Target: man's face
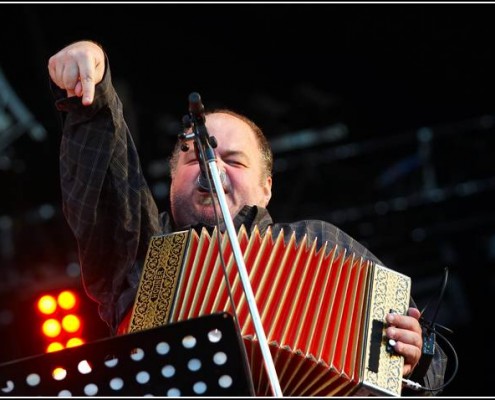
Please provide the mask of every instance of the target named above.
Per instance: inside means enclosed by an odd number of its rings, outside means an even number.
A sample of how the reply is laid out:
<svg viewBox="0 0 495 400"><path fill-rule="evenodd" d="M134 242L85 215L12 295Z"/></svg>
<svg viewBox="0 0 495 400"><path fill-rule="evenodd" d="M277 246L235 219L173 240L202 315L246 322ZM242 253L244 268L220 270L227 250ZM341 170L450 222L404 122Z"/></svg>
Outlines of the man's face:
<svg viewBox="0 0 495 400"><path fill-rule="evenodd" d="M218 145L215 150L217 167L220 173L224 172L227 177L227 183L224 187L225 198L232 218L246 205L255 205L266 207L271 197L271 177L263 177L262 170L262 157L254 133L246 123L231 115L222 113L214 113L206 116L206 125L209 135L216 138ZM180 153L175 173L172 177L170 193L171 211L175 222L178 228L201 223L212 225L216 224L216 220L210 193L200 188L197 180L200 170L192 142L190 142L189 151ZM216 200L218 216L221 220L221 212Z"/></svg>

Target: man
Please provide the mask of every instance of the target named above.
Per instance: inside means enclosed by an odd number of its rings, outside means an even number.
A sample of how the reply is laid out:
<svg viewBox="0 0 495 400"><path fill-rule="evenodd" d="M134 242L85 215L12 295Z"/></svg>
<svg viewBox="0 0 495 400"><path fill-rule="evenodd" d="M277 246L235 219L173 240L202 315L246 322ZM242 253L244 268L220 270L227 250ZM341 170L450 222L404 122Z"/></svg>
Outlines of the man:
<svg viewBox="0 0 495 400"><path fill-rule="evenodd" d="M89 296L99 303L100 316L115 332L134 301L149 240L154 235L203 226L211 226L216 223L214 209L209 193L197 185L200 168L193 147L184 153L177 145L171 158L170 213L159 213L143 175L135 146L123 117L122 105L112 85L109 65L105 53L99 45L90 41L80 41L66 47L50 58L48 66L56 101L56 106L63 118L63 136L61 145L60 166L64 213L78 243L84 285ZM317 238L320 244L326 241L338 245L373 261L378 261L368 250L334 226L324 221L302 221L286 224L274 223L266 209L271 197L272 179L271 175L272 157L268 144L260 129L251 120L232 112L224 110L206 115L206 129L219 142L215 152L219 170L225 175L224 188L227 204L236 228L243 224L250 230L256 225L263 233L270 225L274 233L295 232L298 239L307 233L310 240ZM404 357L403 376L410 376L420 361L422 353L422 331L419 323L420 311L412 306L406 315L387 315L387 336L395 341L394 350ZM442 384L445 371L445 360L441 360L443 353L439 350L422 384L434 388Z"/></svg>

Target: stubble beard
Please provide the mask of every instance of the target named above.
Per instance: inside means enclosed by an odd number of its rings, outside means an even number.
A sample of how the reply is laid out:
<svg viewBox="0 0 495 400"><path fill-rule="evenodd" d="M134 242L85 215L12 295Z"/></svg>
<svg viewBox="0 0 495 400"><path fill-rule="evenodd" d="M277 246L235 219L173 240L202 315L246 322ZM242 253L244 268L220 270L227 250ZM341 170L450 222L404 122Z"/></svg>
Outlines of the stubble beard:
<svg viewBox="0 0 495 400"><path fill-rule="evenodd" d="M199 212L197 216L198 222L201 224L212 226L217 225L217 222L220 222L223 226L223 216L217 200L213 203L208 205L201 205Z"/></svg>
<svg viewBox="0 0 495 400"><path fill-rule="evenodd" d="M179 221L175 221L178 225L183 227L199 225L212 226L216 226L218 222L222 232L225 231L225 227L224 218L217 198L211 200L211 196L207 196L199 204L196 200L192 205L193 201L190 196L182 194L175 194L173 201L174 207L176 212L174 216L173 215L174 221L176 215L182 216L180 225ZM190 208L191 211L187 214L180 210L184 210L184 208Z"/></svg>

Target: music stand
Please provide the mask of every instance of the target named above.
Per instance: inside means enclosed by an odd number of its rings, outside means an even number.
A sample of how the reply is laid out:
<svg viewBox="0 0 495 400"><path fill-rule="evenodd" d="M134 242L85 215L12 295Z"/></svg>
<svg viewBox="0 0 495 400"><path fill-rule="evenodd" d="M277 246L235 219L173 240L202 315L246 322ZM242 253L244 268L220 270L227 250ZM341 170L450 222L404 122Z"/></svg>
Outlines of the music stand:
<svg viewBox="0 0 495 400"><path fill-rule="evenodd" d="M254 396L253 384L242 339L231 315L227 313L219 313L187 320L155 328L91 342L80 346L0 364L0 396L202 396Z"/></svg>

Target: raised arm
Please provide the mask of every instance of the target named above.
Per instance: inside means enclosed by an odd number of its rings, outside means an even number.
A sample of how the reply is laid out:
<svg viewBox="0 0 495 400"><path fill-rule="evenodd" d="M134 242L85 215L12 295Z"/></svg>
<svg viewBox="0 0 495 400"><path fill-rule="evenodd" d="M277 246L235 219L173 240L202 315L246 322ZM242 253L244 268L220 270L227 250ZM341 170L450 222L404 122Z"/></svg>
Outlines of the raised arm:
<svg viewBox="0 0 495 400"><path fill-rule="evenodd" d="M98 303L101 317L115 330L120 319L133 300L134 290L139 281L140 271L139 263L145 255L150 236L160 231L158 210L144 176L136 147L124 118L123 106L112 84L109 61L101 47L91 41L82 41L71 44L51 57L48 64L56 108L61 112L63 132L60 149L60 177L64 215L77 241L83 281L87 294Z"/></svg>

